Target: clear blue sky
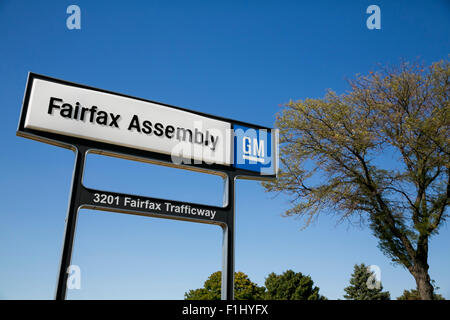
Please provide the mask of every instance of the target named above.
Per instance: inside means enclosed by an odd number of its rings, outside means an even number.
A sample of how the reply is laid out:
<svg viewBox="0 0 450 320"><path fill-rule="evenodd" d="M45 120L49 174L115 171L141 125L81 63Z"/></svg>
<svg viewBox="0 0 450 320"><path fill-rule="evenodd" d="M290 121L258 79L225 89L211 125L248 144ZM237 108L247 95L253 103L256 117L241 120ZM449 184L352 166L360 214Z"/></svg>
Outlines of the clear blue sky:
<svg viewBox="0 0 450 320"><path fill-rule="evenodd" d="M397 63L401 57L409 61L420 57L427 64L447 57L450 52L450 3L446 1L90 1L35 1L1 0L0 5L0 151L0 299L52 299L54 295L74 158L71 151L15 136L27 75L30 71L109 90L266 126L272 126L280 104L296 98L321 97L329 87L340 93L348 88L345 79L375 69L378 63ZM111 213L82 210L79 216L72 263L81 267L81 290L69 290L68 299L182 299L186 290L200 287L210 274L221 268L222 229L215 226ZM393 266L377 247L377 242L368 229L337 225L333 214L324 214L314 225L303 231L299 220L280 216L290 206L287 197L266 194L257 181L238 181L236 208L236 269L246 273L261 286L269 272L280 273L289 269L309 274L325 296L332 299L341 298L355 263L375 264L381 268L383 286L395 297L416 286L412 276L399 266ZM222 204L222 180L214 176L91 155L87 163L85 184L96 188L180 200L212 204ZM450 299L450 231L447 224L430 244L430 272L445 297ZM365 9L373 3L381 7L381 30L367 30ZM66 7L76 3L81 9L81 30L67 30L66 25Z"/></svg>

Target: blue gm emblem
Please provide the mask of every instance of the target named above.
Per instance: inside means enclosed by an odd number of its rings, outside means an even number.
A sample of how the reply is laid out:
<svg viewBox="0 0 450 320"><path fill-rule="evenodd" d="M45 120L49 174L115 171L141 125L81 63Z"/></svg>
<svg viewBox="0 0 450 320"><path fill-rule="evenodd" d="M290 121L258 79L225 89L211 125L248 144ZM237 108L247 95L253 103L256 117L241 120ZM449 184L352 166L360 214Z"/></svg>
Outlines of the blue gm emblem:
<svg viewBox="0 0 450 320"><path fill-rule="evenodd" d="M234 125L234 167L241 169L257 172L263 175L272 175L276 174L276 156L275 158L276 149L274 145L275 140L270 130L262 129L256 129L239 125Z"/></svg>

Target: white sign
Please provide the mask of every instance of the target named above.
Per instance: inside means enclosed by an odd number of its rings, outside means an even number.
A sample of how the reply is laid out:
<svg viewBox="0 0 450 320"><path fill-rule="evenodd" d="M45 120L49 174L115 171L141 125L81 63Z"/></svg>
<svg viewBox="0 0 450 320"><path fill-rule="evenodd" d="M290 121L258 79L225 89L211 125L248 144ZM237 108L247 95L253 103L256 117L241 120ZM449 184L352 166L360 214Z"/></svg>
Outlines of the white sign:
<svg viewBox="0 0 450 320"><path fill-rule="evenodd" d="M226 122L151 102L99 91L34 78L32 85L24 127L28 129L32 129L138 149L201 161L211 164L231 165L231 124Z"/></svg>

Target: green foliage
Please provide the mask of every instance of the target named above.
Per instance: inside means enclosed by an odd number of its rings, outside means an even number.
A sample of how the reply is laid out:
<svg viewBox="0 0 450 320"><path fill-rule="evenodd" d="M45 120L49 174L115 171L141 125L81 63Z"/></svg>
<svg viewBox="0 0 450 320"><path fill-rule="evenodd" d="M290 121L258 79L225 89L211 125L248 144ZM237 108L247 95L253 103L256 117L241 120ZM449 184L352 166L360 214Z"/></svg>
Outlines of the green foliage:
<svg viewBox="0 0 450 320"><path fill-rule="evenodd" d="M352 300L390 300L390 292L382 292L383 288L380 281L378 284L376 281L375 274L371 271L368 268L363 262L362 264L354 266L354 270L350 280L350 285L344 289L346 293L344 296L345 299ZM369 284L371 288L367 285Z"/></svg>
<svg viewBox="0 0 450 320"><path fill-rule="evenodd" d="M274 274L276 273L270 273L266 279L265 284L267 292L265 298L268 300L324 300L327 299L319 294L319 288L314 286L314 284L310 276L304 276L301 272L296 273L290 269L279 275Z"/></svg>
<svg viewBox="0 0 450 320"><path fill-rule="evenodd" d="M234 282L234 296L235 300L260 300L264 298L264 294L265 288L259 286L251 281L245 273L241 272L236 272ZM221 279L222 275L220 270L211 274L209 278L205 282L203 288L193 290L189 290L189 292L185 293L185 300L221 300Z"/></svg>
<svg viewBox="0 0 450 320"><path fill-rule="evenodd" d="M419 294L418 290L414 289L410 289L412 290L404 290L403 294L401 296L397 297L397 300L421 300L420 294ZM434 292L433 300L445 300L445 299L442 295L435 293Z"/></svg>
<svg viewBox="0 0 450 320"><path fill-rule="evenodd" d="M292 198L292 205L286 212L287 216L297 215L306 219L305 227L316 219L320 212L334 212L341 222L345 220L367 224L378 239L380 248L392 261L406 267L415 278L421 295L424 299L431 299L433 290L428 276L428 253L430 236L437 234L448 215L448 206L450 202L450 65L448 61L440 61L426 68L417 64L402 63L399 67L385 68L380 71L363 76L358 76L350 82L351 90L340 96L330 90L323 99L308 99L289 102L277 116L276 126L280 129L280 169L277 180L262 183L268 192L284 192Z"/></svg>
<svg viewBox="0 0 450 320"><path fill-rule="evenodd" d="M266 279L265 283L266 287L261 287L251 281L245 273L239 272L235 273L235 279L234 294L236 300L323 300L327 299L319 294L319 288L315 287L311 278L295 272L291 270L288 270L279 276L274 273L270 273ZM205 282L203 288L188 291L185 295L186 300L221 300L221 270L212 274Z"/></svg>

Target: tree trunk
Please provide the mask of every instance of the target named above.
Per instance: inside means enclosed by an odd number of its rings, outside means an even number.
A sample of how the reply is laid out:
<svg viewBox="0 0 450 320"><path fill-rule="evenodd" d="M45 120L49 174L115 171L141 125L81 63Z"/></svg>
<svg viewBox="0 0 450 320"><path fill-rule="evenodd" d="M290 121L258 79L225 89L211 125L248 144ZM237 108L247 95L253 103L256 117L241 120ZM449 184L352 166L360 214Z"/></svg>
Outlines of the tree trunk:
<svg viewBox="0 0 450 320"><path fill-rule="evenodd" d="M427 263L420 262L416 262L413 268L413 272L412 273L416 281L417 289L422 300L433 300L434 296L434 289L431 283L430 277L428 273L428 269L429 267Z"/></svg>

